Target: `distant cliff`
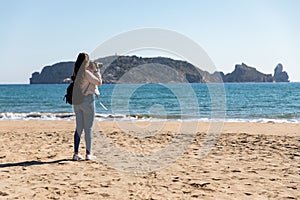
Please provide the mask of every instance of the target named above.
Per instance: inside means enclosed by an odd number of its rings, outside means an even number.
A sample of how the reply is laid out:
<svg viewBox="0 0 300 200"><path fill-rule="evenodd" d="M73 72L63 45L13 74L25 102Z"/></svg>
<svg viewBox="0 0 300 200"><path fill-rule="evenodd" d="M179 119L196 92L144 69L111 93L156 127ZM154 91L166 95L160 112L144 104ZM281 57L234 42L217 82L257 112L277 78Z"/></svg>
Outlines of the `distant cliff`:
<svg viewBox="0 0 300 200"><path fill-rule="evenodd" d="M187 82L192 83L215 82L222 82L221 76L217 74L213 75L194 66L188 62L179 60L175 60L168 58L163 57L145 58L134 56L120 56L116 57L112 57L101 59L96 60L105 64L101 70L104 83L171 83L178 83Z"/></svg>
<svg viewBox="0 0 300 200"><path fill-rule="evenodd" d="M57 63L51 66L46 66L42 69L41 73L37 72L32 73L32 77L30 79L30 84L60 84L66 82L71 76L73 72L74 64L74 62L59 62L61 63Z"/></svg>
<svg viewBox="0 0 300 200"><path fill-rule="evenodd" d="M184 82L195 83L218 82L288 82L289 76L283 69L282 63L277 65L274 71L274 77L270 74L265 74L258 71L253 67L248 66L244 63L236 65L234 71L225 75L223 72L216 72L212 74L206 71L200 69L185 61L171 59L163 57L145 58L134 56L110 56L96 60L103 63L103 68L100 70L103 78L103 83L109 83L113 84L118 83L180 83ZM74 62L61 62L53 65L44 67L41 72L41 73L35 71L30 79L30 84L59 84L68 82L73 72Z"/></svg>

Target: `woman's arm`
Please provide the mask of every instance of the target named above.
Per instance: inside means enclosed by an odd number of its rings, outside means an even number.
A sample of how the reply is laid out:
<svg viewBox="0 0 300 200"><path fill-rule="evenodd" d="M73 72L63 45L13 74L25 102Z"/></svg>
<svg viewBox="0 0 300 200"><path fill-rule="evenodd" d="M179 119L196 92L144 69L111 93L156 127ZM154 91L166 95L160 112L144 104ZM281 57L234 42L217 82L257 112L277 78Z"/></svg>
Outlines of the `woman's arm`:
<svg viewBox="0 0 300 200"><path fill-rule="evenodd" d="M90 72L92 71L86 70L86 75L89 82L95 85L100 86L102 84L102 80L101 76L99 72L95 73Z"/></svg>

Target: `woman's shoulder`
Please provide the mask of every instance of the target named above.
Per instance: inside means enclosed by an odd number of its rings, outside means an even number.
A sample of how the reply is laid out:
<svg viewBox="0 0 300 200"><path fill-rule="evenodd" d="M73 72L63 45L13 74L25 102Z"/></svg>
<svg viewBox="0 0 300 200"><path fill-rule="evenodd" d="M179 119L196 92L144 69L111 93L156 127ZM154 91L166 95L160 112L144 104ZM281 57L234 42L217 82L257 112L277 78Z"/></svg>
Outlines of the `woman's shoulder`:
<svg viewBox="0 0 300 200"><path fill-rule="evenodd" d="M92 75L92 72L90 70L86 69L85 68L85 73L90 74L88 75Z"/></svg>

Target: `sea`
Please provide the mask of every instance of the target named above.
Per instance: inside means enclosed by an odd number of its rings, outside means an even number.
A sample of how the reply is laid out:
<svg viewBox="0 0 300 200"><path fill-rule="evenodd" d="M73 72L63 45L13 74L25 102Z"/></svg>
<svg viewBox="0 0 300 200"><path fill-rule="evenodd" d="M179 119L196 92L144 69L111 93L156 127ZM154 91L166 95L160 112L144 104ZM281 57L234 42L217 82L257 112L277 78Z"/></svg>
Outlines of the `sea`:
<svg viewBox="0 0 300 200"><path fill-rule="evenodd" d="M96 120L103 121L119 120L138 121L160 120L175 121L190 121L209 122L213 121L236 122L259 122L300 123L300 83L296 82L289 83L201 83L189 84L189 83L177 84L104 84L98 87L101 93L99 97L100 101L107 109L106 111L95 97L96 113ZM0 120L74 120L75 118L72 105L67 104L63 98L66 92L67 84L22 84L20 85L0 85Z"/></svg>

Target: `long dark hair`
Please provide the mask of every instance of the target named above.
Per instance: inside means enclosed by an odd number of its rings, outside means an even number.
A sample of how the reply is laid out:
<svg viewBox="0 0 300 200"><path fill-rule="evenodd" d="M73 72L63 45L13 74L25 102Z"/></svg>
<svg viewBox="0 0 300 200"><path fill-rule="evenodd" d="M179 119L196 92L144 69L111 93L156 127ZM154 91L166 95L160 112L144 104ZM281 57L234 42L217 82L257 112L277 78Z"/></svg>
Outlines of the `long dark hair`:
<svg viewBox="0 0 300 200"><path fill-rule="evenodd" d="M80 96L82 96L82 91L81 86L84 79L85 73L85 69L87 64L89 64L89 58L88 54L84 53L80 53L78 56L76 61L74 65L74 70L73 74L72 79L74 83L73 91L72 96L73 102L77 101Z"/></svg>
<svg viewBox="0 0 300 200"><path fill-rule="evenodd" d="M71 78L74 82L78 73L79 69L83 69L80 67L84 64L85 66L86 62L84 62L85 60L88 61L89 59L89 58L88 54L84 53L79 53L79 55L78 55L76 60L74 66L73 74ZM84 70L85 69L81 70L84 71ZM84 69L84 66L83 67Z"/></svg>

